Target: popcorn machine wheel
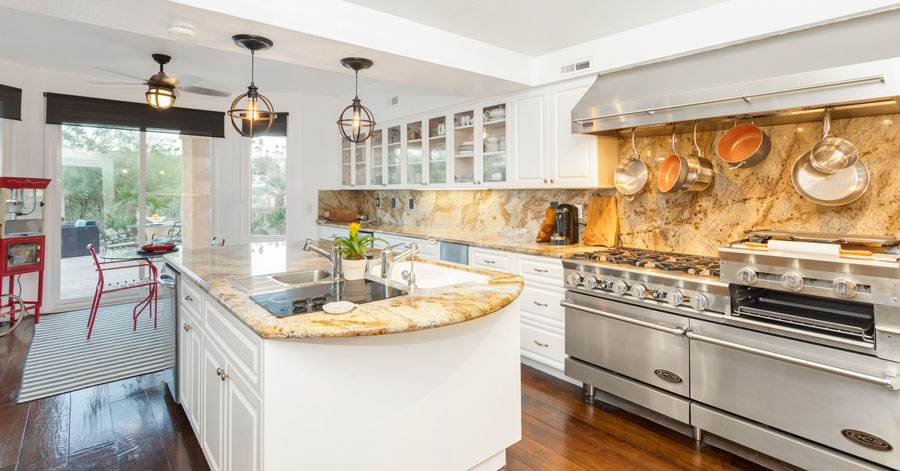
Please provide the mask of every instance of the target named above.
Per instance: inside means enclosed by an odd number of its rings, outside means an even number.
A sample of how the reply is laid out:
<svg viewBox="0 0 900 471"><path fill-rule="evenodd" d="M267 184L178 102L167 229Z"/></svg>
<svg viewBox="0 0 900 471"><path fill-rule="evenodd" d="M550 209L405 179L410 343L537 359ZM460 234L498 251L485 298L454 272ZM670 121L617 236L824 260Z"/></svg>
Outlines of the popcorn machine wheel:
<svg viewBox="0 0 900 471"><path fill-rule="evenodd" d="M0 207L0 254L5 255L5 260L0 265L0 320L8 314L10 324L14 327L24 316L27 310L33 310L35 323L39 322L40 309L42 301L45 236L44 213L44 192L51 179L15 177L0 177L0 199L3 203ZM15 289L17 278L26 273L37 273L37 293L35 301L25 301L20 298L22 292L16 293ZM9 287L7 291L7 279Z"/></svg>
<svg viewBox="0 0 900 471"><path fill-rule="evenodd" d="M24 312L26 308L24 302L17 296L9 294L0 295L0 338L12 332L21 322L24 316L15 317L14 312Z"/></svg>

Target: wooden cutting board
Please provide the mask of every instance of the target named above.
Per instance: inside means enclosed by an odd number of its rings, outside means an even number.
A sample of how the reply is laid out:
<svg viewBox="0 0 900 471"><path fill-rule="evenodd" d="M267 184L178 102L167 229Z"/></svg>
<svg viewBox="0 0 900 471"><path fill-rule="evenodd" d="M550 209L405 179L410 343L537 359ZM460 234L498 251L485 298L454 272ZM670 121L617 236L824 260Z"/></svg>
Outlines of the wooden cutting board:
<svg viewBox="0 0 900 471"><path fill-rule="evenodd" d="M583 242L588 245L602 246L611 248L617 246L617 242L619 230L619 223L617 209L617 199L613 196L602 196L596 195L591 198L589 205L586 227L583 239Z"/></svg>
<svg viewBox="0 0 900 471"><path fill-rule="evenodd" d="M541 224L536 240L542 242L546 242L550 241L551 237L555 230L556 225L555 216L555 210L549 206L545 211L545 216Z"/></svg>

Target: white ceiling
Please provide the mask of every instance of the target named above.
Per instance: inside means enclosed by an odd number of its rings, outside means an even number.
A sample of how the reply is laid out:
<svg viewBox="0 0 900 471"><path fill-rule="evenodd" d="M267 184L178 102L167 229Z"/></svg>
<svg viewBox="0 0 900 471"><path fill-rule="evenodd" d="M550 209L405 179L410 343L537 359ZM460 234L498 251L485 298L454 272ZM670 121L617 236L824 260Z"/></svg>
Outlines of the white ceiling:
<svg viewBox="0 0 900 471"><path fill-rule="evenodd" d="M632 0L625 2L617 0L417 0L347 0L348 2L414 21L432 27L531 56L536 56L624 31L721 3L727 0Z"/></svg>

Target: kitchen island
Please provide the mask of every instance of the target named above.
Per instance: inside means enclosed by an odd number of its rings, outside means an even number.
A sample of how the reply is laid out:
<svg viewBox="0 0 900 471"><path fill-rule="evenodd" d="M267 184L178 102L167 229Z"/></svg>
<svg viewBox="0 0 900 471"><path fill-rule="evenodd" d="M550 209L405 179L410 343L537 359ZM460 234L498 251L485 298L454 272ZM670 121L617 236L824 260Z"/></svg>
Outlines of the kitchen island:
<svg viewBox="0 0 900 471"><path fill-rule="evenodd" d="M444 262L416 261L481 275L478 280L429 289L417 288L404 295L360 305L347 314L335 315L318 312L281 318L272 315L228 280L266 274L331 268L327 259L302 250L302 243L263 243L190 249L166 256L166 263L179 273L179 331L178 394L212 470L348 469L388 470L496 470L505 466L505 449L521 438L520 405L518 298L524 284L519 276Z"/></svg>

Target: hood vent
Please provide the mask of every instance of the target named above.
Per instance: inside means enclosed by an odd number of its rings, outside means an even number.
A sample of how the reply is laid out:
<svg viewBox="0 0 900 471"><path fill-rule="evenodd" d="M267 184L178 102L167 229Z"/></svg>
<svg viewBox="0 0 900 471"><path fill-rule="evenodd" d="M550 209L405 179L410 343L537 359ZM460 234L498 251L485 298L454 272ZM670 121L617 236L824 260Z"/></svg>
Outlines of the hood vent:
<svg viewBox="0 0 900 471"><path fill-rule="evenodd" d="M613 74L599 77L572 111L572 132L602 135L616 135L620 129L637 127L639 135L658 135L672 132L672 125L688 128L694 121L703 120L705 129L730 127L735 116L751 115L759 126L821 120L824 107L829 106L835 119L900 112L896 99L900 94L900 59L889 59L725 85L715 83L714 74L697 74L691 90L674 90L668 95L666 79L654 82L621 80Z"/></svg>
<svg viewBox="0 0 900 471"><path fill-rule="evenodd" d="M566 76L572 74L579 71L585 70L590 68L590 60L586 59L572 64L563 65L560 69L560 76Z"/></svg>

